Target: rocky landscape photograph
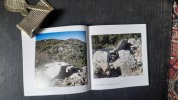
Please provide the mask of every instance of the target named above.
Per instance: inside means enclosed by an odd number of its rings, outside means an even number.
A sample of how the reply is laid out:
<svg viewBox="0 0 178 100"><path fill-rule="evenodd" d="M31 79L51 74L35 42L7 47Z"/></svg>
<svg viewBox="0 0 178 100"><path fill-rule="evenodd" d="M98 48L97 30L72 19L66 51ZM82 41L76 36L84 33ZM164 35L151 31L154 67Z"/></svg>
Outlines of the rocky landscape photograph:
<svg viewBox="0 0 178 100"><path fill-rule="evenodd" d="M37 88L54 87L63 87L80 86L85 85L88 83L87 74L87 48L85 38L86 40L86 32L84 31L78 31L74 32L70 31L72 32L60 32L52 33L38 34L36 37L36 43L35 64L35 76L36 84L35 84Z"/></svg>
<svg viewBox="0 0 178 100"><path fill-rule="evenodd" d="M125 34L114 34L96 35L92 35L92 55L93 71L93 75L95 79L104 78L120 77L135 76L143 75L142 52L142 46L141 33L127 33Z"/></svg>

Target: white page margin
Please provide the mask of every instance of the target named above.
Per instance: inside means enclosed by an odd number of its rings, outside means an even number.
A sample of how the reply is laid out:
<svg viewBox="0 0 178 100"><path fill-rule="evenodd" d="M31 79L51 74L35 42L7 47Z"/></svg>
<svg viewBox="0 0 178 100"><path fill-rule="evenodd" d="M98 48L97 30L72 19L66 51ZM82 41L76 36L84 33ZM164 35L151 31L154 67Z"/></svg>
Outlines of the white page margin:
<svg viewBox="0 0 178 100"><path fill-rule="evenodd" d="M22 39L23 63L23 73L24 91L24 95L27 96L31 96L48 95L54 95L69 94L85 92L89 90L89 86L87 85L82 86L68 87L55 87L40 89L35 88L35 48L36 40L34 36L34 38L30 38L28 35L23 32L22 33ZM47 33L51 34L48 32L56 32L73 31L86 31L88 27L80 25L75 25L77 26L67 26L52 28L46 28L40 31L40 33ZM89 68L89 67L90 66L86 67Z"/></svg>
<svg viewBox="0 0 178 100"><path fill-rule="evenodd" d="M148 73L147 50L146 28L146 24L132 24L128 25L109 25L91 26L89 28L89 35L90 57L90 65L91 85L91 89L94 90L101 90L108 89L121 88L128 87L141 86L145 86L149 85L148 77ZM142 50L143 68L143 75L137 76L119 77L112 78L108 78L94 79L93 76L93 72L92 55L92 48L91 37L92 35L115 34L123 34L126 33L141 33L142 45Z"/></svg>

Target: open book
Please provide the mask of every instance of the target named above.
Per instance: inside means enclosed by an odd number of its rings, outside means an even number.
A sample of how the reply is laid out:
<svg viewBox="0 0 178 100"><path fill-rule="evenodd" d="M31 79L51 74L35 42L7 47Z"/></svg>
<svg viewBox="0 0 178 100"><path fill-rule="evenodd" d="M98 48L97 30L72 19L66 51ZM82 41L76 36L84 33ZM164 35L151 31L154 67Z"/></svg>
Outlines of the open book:
<svg viewBox="0 0 178 100"><path fill-rule="evenodd" d="M119 88L139 86L144 86L149 85L148 78L147 50L146 29L146 24L132 24L130 25L110 25L88 26L77 25L75 26L68 26L51 28L47 28L40 30L36 36L32 39L24 33L22 32L23 61L24 92L25 96L49 95L53 95L68 94L85 92L91 90L99 90Z"/></svg>

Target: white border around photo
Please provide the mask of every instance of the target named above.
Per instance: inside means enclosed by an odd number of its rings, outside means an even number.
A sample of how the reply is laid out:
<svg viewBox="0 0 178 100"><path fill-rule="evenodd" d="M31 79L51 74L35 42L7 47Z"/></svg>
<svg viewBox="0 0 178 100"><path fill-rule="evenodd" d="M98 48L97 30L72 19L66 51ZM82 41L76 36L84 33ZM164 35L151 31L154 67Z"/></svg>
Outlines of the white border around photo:
<svg viewBox="0 0 178 100"><path fill-rule="evenodd" d="M149 85L148 74L148 69L147 52L147 48L146 29L146 25L144 24L132 24L128 25L107 25L93 26L89 26L89 28L87 28L87 26L78 25L74 26L67 26L51 28L47 28L43 29L36 33L42 33L40 34L47 33L57 32L76 31L86 31L87 49L88 47L87 51L89 50L88 54L87 52L89 58L88 59L88 75L88 81L89 79L88 85L71 87L53 87L41 89L42 88L35 88L35 54L36 38L29 38L29 36L23 32L22 33L22 39L23 59L23 70L24 90L24 95L27 96L51 95L58 95L67 94L80 93L85 92L90 90L98 90L111 89L128 87L143 86L147 86ZM91 36L94 35L115 34L126 34L124 33L128 33L132 34L137 33L141 33L142 47L143 68L143 75L135 76L120 77L108 78L94 79L93 76L92 52Z"/></svg>
<svg viewBox="0 0 178 100"><path fill-rule="evenodd" d="M148 68L147 53L147 49L146 28L146 24L131 24L127 25L107 25L93 26L89 26L89 36L90 60L90 67L91 89L94 90L102 90L107 89L122 88L126 87L143 86L147 86L149 85L148 72ZM97 35L114 34L125 34L127 33L132 34L137 33L141 33L142 49L143 68L143 75L135 76L120 77L108 78L104 78L94 79L93 72L93 66L94 68L92 61L92 45L91 36L93 35Z"/></svg>
<svg viewBox="0 0 178 100"><path fill-rule="evenodd" d="M89 85L78 86L72 87L58 87L42 88L44 89L39 88L35 88L35 52L36 38L31 38L26 34L23 31L22 33L22 40L23 58L23 71L24 89L24 95L27 96L31 96L48 95L54 95L69 94L85 92L91 89ZM49 34L53 32L57 32L74 31L86 31L86 35L87 33L87 27L85 26L79 25L75 25L77 26L67 26L52 28L46 28L39 31L41 34L45 33Z"/></svg>

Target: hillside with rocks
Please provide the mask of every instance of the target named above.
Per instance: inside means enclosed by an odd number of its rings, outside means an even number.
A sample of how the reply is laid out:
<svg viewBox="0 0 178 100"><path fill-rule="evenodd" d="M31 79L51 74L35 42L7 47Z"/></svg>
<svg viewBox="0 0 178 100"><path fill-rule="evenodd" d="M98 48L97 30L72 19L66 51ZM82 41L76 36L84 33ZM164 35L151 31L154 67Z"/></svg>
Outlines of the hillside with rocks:
<svg viewBox="0 0 178 100"><path fill-rule="evenodd" d="M86 66L86 58L87 56L86 43L76 39L61 40L53 39L47 39L49 40L45 40L37 41L36 44L36 67L40 67L38 66L43 65L50 62L61 61L65 62L70 64L70 63L78 67L81 67Z"/></svg>
<svg viewBox="0 0 178 100"><path fill-rule="evenodd" d="M36 55L35 64L36 86L39 87L59 87L78 86L87 84L87 62L86 60L87 56L86 47L86 43L82 41L75 39L71 39L73 38L67 40L63 40L52 39L37 41L36 44Z"/></svg>
<svg viewBox="0 0 178 100"><path fill-rule="evenodd" d="M94 78L103 78L116 77L123 76L121 77L130 76L135 76L142 75L143 71L142 62L142 49L141 38L136 38L138 39L132 38L128 38L130 39L121 39L116 46L112 45L110 45L101 49L94 49L93 52L93 56L94 74Z"/></svg>

